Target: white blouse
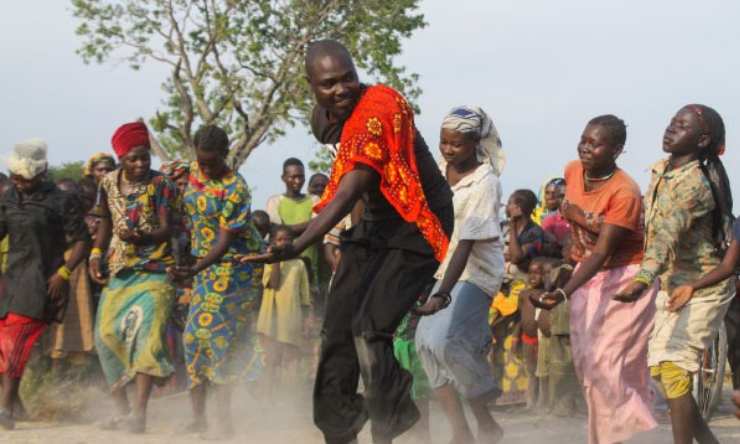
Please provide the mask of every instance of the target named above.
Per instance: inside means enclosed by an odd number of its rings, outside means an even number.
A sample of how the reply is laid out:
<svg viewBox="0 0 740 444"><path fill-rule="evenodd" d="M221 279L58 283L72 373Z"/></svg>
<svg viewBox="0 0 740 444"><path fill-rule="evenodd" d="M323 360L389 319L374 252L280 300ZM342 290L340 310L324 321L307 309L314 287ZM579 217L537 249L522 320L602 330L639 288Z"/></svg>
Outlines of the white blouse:
<svg viewBox="0 0 740 444"><path fill-rule="evenodd" d="M442 280L456 248L460 240L471 240L475 241L465 269L459 280L475 285L493 297L498 290L503 279L504 269L503 244L499 220L502 192L501 185L491 166L486 163L480 165L474 172L465 177L452 187L455 224L446 257L435 275L435 279ZM441 172L446 173L446 161L440 164Z"/></svg>

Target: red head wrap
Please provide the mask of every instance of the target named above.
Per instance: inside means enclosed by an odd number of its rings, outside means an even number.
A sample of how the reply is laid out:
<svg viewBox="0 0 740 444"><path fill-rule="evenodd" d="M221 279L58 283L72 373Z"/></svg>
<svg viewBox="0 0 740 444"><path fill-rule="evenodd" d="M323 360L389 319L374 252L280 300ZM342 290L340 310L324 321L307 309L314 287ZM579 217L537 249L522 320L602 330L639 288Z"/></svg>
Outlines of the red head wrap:
<svg viewBox="0 0 740 444"><path fill-rule="evenodd" d="M112 147L119 159L125 156L133 149L140 146L145 146L148 150L150 147L149 134L146 125L141 122L132 122L120 126L115 132L111 140Z"/></svg>

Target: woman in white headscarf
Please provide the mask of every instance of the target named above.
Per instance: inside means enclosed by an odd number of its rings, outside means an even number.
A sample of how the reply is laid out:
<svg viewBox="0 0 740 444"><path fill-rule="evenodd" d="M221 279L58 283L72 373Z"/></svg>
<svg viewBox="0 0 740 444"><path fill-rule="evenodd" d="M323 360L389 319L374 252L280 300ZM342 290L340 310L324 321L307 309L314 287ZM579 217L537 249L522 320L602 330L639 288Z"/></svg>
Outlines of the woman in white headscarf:
<svg viewBox="0 0 740 444"><path fill-rule="evenodd" d="M498 292L504 273L503 245L498 216L501 198L501 187L498 179L505 162L500 139L493 123L483 110L477 107L465 106L454 108L443 121L440 138L440 150L443 157L440 166L454 192L455 226L446 257L435 276L438 281L431 296L419 312L431 315L420 320L416 334L416 345L418 353L435 395L441 403L453 430L452 443L465 443L473 441L473 435L464 415L460 399L468 401L478 423L478 442L497 442L503 435L503 431L490 414L487 404L502 393L491 373L486 357L491 338L487 315L492 296ZM450 308L442 310L448 303Z"/></svg>
<svg viewBox="0 0 740 444"><path fill-rule="evenodd" d="M39 138L17 143L7 161L12 187L0 196L0 239L8 237L9 247L6 270L0 278L0 375L2 382L0 393L0 428L8 430L14 428L19 411L15 410L20 404L18 393L20 381L34 345L51 322L61 322L67 301L71 273L83 259L89 240L80 203L76 196L62 191L47 179L47 144Z"/></svg>

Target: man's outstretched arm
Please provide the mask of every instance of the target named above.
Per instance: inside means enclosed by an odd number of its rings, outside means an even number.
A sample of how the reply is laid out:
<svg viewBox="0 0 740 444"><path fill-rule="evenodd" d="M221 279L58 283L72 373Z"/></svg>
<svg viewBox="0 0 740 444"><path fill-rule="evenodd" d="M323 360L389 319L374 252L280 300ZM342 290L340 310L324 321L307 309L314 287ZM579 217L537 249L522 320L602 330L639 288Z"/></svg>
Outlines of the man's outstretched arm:
<svg viewBox="0 0 740 444"><path fill-rule="evenodd" d="M293 241L293 247L296 253L299 253L317 242L348 214L352 211L356 203L364 193L379 186L379 176L377 172L369 167L358 164L355 169L345 174L340 182L336 193L333 199L308 225L303 233Z"/></svg>

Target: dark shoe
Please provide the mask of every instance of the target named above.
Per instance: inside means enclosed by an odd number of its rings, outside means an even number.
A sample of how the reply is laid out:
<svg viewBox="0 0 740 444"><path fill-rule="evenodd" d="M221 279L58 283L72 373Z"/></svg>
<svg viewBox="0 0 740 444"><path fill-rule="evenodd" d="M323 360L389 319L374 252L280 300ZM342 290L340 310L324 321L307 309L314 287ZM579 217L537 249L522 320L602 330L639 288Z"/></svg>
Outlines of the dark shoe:
<svg viewBox="0 0 740 444"><path fill-rule="evenodd" d="M13 430L15 427L15 422L12 416L8 411L4 410L0 410L0 427L6 430Z"/></svg>

